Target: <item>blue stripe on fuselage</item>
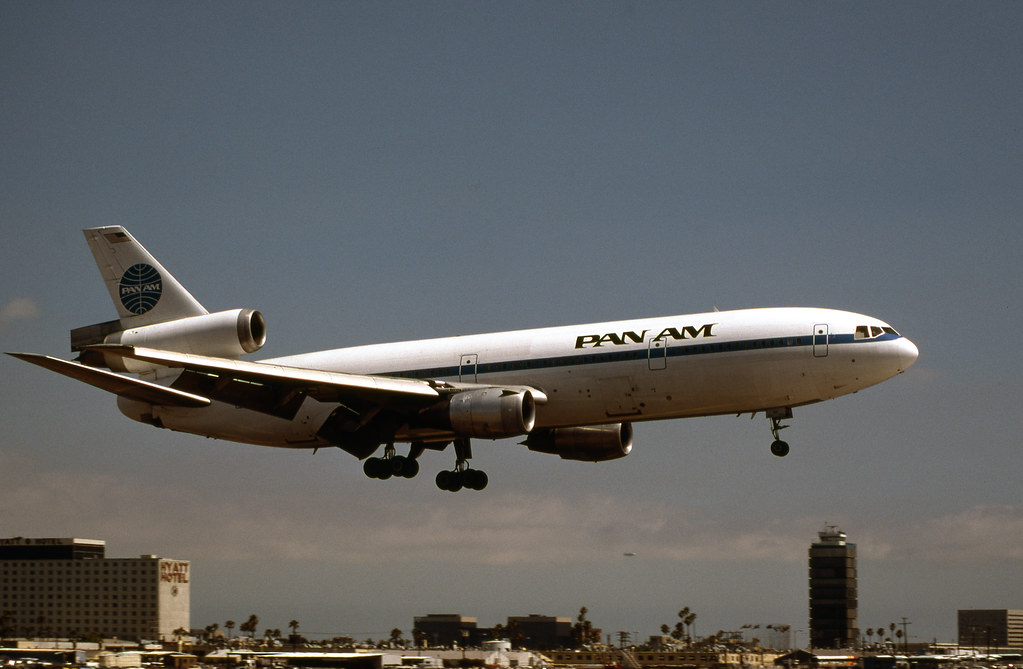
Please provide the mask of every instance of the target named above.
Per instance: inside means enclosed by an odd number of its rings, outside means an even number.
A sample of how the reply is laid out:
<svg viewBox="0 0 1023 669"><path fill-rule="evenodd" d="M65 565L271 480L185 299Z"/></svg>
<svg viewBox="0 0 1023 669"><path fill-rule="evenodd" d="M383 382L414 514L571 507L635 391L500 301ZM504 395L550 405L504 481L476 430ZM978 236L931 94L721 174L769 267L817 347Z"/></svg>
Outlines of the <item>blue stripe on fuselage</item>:
<svg viewBox="0 0 1023 669"><path fill-rule="evenodd" d="M812 335L785 337L763 338L722 342L679 345L658 349L631 347L625 350L609 350L568 355L492 362L484 362L473 365L434 367L381 373L381 376L421 379L469 377L480 375L535 369L546 369L639 360L683 357L745 351L755 351L780 348L812 347L816 338ZM827 345L858 344L900 339L901 335L884 334L873 338L857 339L851 334L827 334ZM817 347L826 345L818 340Z"/></svg>

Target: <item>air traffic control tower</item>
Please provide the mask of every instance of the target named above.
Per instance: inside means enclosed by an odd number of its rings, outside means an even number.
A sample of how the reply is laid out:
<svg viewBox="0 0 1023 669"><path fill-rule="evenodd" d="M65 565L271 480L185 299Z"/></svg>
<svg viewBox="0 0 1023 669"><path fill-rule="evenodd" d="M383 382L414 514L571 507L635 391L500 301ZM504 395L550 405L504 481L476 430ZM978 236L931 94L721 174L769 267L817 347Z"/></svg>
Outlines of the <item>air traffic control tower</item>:
<svg viewBox="0 0 1023 669"><path fill-rule="evenodd" d="M809 609L810 643L812 648L836 648L851 647L858 637L856 546L847 542L845 533L840 531L834 526L828 526L819 532L819 542L812 544L809 550Z"/></svg>

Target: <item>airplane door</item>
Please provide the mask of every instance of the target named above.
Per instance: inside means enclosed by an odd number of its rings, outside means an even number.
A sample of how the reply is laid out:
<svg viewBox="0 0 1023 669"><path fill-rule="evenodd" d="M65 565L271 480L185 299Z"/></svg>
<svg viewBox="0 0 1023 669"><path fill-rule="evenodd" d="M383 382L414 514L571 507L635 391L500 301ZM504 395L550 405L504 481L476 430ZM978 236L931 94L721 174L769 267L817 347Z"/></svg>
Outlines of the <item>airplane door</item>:
<svg viewBox="0 0 1023 669"><path fill-rule="evenodd" d="M459 370L459 381L476 383L477 381L478 358L478 354L464 354L460 357Z"/></svg>
<svg viewBox="0 0 1023 669"><path fill-rule="evenodd" d="M648 344L648 362L650 370L662 370L666 368L666 362L667 346L664 339L651 339Z"/></svg>
<svg viewBox="0 0 1023 669"><path fill-rule="evenodd" d="M815 324L813 328L813 353L814 357L828 357L828 332L829 328L828 324Z"/></svg>

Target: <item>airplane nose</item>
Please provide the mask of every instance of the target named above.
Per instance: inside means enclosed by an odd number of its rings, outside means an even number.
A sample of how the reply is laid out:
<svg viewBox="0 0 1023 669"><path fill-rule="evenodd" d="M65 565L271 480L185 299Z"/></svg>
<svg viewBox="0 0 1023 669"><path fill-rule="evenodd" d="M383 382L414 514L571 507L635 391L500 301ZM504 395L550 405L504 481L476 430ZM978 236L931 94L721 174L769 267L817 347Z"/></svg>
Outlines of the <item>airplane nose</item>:
<svg viewBox="0 0 1023 669"><path fill-rule="evenodd" d="M919 355L919 351L916 345L904 337L899 340L899 349L900 371L905 371L915 362Z"/></svg>

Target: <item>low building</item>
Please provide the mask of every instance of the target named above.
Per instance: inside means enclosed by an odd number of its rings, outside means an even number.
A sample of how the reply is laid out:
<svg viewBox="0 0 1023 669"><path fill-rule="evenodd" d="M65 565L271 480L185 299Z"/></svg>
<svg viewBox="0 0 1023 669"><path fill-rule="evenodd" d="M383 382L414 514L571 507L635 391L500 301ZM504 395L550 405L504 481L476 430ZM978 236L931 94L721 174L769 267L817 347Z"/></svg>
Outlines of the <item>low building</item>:
<svg viewBox="0 0 1023 669"><path fill-rule="evenodd" d="M557 617L532 614L528 616L514 616L507 619L507 630L516 644L530 649L549 649L564 648L572 646L572 620L568 617Z"/></svg>
<svg viewBox="0 0 1023 669"><path fill-rule="evenodd" d="M463 616L456 614L429 614L425 616L414 616L414 628L425 640L428 645L435 646L453 646L466 647L479 645L480 636L476 618Z"/></svg>
<svg viewBox="0 0 1023 669"><path fill-rule="evenodd" d="M748 667L760 667L773 665L780 654L772 651L745 649L721 649L705 650L689 649L674 651L637 651L625 654L619 649L610 648L603 650L554 651L546 654L556 665L589 666L627 666L646 669L682 667L690 667L702 669L718 669Z"/></svg>
<svg viewBox="0 0 1023 669"><path fill-rule="evenodd" d="M983 649L990 648L1023 649L1023 610L999 609L958 610L958 638L960 646Z"/></svg>

